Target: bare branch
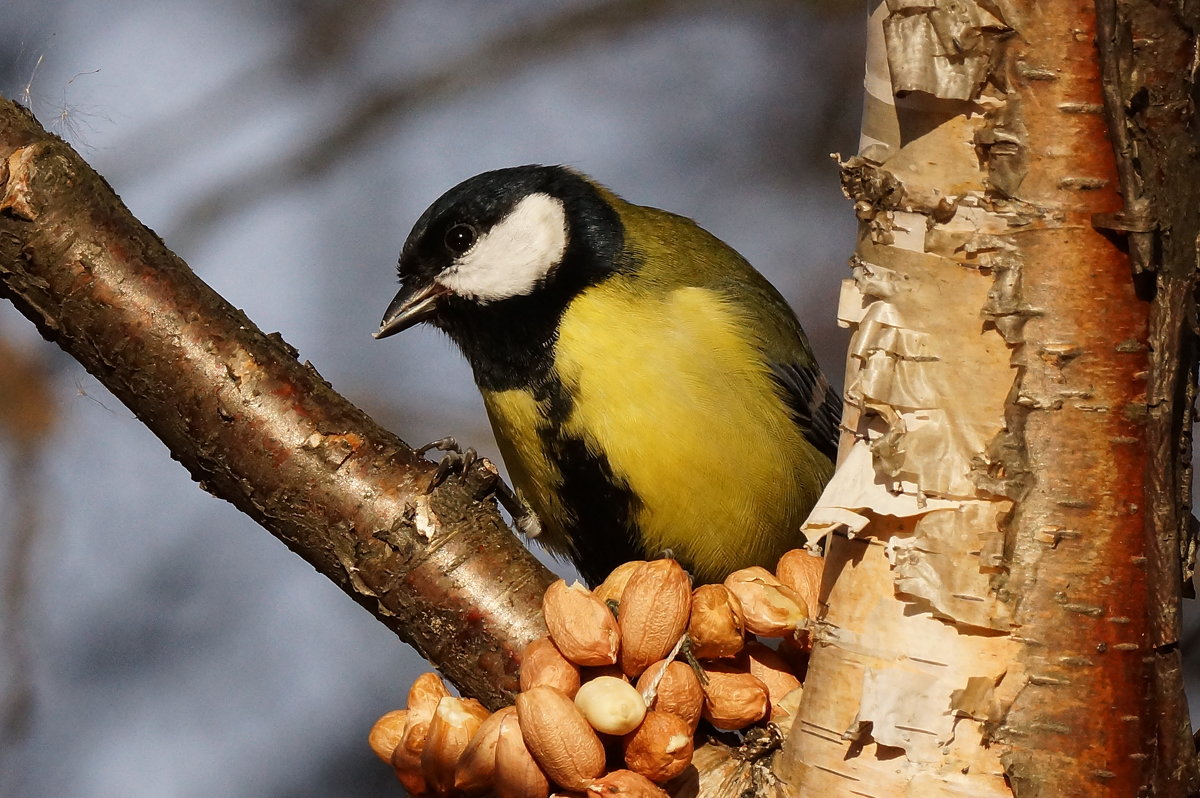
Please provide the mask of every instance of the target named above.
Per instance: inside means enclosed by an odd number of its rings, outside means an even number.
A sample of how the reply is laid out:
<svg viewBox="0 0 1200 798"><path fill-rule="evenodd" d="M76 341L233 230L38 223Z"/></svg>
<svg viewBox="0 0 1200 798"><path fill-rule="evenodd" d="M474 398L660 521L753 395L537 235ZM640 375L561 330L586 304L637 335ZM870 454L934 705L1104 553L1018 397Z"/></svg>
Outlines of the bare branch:
<svg viewBox="0 0 1200 798"><path fill-rule="evenodd" d="M75 357L152 430L206 490L233 503L326 575L470 694L496 706L516 687L517 654L527 641L545 632L539 613L541 595L552 577L509 533L488 494L496 474L483 465L425 495L432 465L340 396L276 334L266 335L201 281L153 233L137 222L105 183L65 143L45 132L23 108L2 100L0 110L0 289L47 337Z"/></svg>

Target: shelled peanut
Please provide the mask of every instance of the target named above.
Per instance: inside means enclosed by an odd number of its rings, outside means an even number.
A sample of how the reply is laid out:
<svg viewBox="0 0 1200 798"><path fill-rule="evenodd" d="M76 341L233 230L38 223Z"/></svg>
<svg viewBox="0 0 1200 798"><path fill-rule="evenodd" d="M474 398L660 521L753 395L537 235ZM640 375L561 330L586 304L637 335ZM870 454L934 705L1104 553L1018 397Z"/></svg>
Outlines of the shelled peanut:
<svg viewBox="0 0 1200 798"><path fill-rule="evenodd" d="M667 795L660 787L686 771L690 765L696 728L702 717L720 729L733 730L794 715L803 674L792 663L806 663L808 612L817 602L822 559L798 549L785 555L775 573L752 567L731 574L723 584L692 587L685 571L672 560L625 563L594 591L559 580L548 589L542 604L550 636L533 641L523 652L517 704L488 716L477 702L452 697L434 673L421 676L410 691L408 708L384 714L371 731L370 744L412 795L473 796L492 790L498 795L547 796L556 788L574 795ZM702 673L677 658L685 633ZM779 650L756 639L780 637Z"/></svg>

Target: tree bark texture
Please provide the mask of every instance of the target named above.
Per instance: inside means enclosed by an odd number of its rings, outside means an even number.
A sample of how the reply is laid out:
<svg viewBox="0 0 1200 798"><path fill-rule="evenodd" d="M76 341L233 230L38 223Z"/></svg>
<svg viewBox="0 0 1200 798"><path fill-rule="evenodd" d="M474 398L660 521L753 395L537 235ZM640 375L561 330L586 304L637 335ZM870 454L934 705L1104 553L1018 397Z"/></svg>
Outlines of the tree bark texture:
<svg viewBox="0 0 1200 798"><path fill-rule="evenodd" d="M873 14L862 151L843 166L843 181L862 222L853 280L848 281L839 317L855 330L848 365L846 426L856 434L809 529L850 529L830 540L824 607L803 704L780 763L801 790L826 795L1185 796L1197 789L1195 758L1180 676L1178 606L1190 552L1190 418L1194 386L1194 308L1197 175L1191 99L1195 42L1180 6L1166 3L1102 3L887 0ZM1125 49L1099 57L1107 43L1124 41ZM1111 133L1114 102L1125 130ZM1112 92L1116 71L1133 78Z"/></svg>
<svg viewBox="0 0 1200 798"><path fill-rule="evenodd" d="M1181 631L1178 595L1192 595L1196 552L1196 523L1192 511L1192 441L1197 363L1197 244L1200 233L1200 149L1193 100L1200 6L1193 2L1138 2L1097 0L1098 40L1110 134L1115 148L1124 208L1114 216L1095 219L1097 226L1126 237L1141 293L1151 299L1147 393L1147 441L1149 456L1146 491L1147 571L1152 585L1150 638L1155 654L1156 677L1154 683L1160 726L1156 740L1159 760L1168 768L1163 784L1197 790L1193 742L1179 719L1188 717L1178 649Z"/></svg>
<svg viewBox="0 0 1200 798"><path fill-rule="evenodd" d="M1005 50L1009 91L1016 96L1028 171L1012 199L1034 209L1034 218L1011 236L1020 253L1016 308L1029 314L1015 343L1015 361L1023 369L1009 423L1031 477L1006 532L1012 554L1008 573L996 582L1013 606L1023 647L1020 658L1030 679L995 734L1010 747L1005 762L1016 795L1189 795L1198 787L1179 661L1180 540L1186 540L1187 494L1179 496L1177 445L1190 425L1190 407L1174 400L1186 397L1193 381L1189 366L1179 370L1178 347L1163 362L1162 344L1178 338L1186 317L1164 313L1135 291L1134 266L1151 267L1163 252L1152 252L1150 262L1131 262L1127 245L1090 225L1094 219L1144 208L1142 196L1121 196L1120 134L1110 132L1100 55L1108 43L1096 40L1104 12L1067 3L1014 3L1015 36ZM1185 246L1194 246L1196 206L1171 209L1154 175L1148 175L1156 198L1154 230L1171 230L1170 213L1185 213ZM1191 294L1194 249L1181 272L1173 265L1160 276ZM1195 42L1180 46L1180 27L1158 27L1174 57L1183 48L1191 65ZM1194 155L1189 153L1170 167L1195 174ZM1169 113L1191 116L1191 105L1177 96ZM1157 302L1178 305L1174 290L1158 291ZM1171 508L1161 530L1155 510ZM1147 250L1135 239L1135 259Z"/></svg>
<svg viewBox="0 0 1200 798"><path fill-rule="evenodd" d="M488 494L495 467L483 463L426 494L433 466L337 394L278 334L266 335L203 283L151 232L134 219L106 183L62 141L44 131L23 108L0 99L0 291L50 339L76 358L165 443L202 488L233 503L324 574L439 668L465 692L493 706L509 702L516 689L517 655L528 641L545 633L540 614L541 596L552 577L508 531Z"/></svg>

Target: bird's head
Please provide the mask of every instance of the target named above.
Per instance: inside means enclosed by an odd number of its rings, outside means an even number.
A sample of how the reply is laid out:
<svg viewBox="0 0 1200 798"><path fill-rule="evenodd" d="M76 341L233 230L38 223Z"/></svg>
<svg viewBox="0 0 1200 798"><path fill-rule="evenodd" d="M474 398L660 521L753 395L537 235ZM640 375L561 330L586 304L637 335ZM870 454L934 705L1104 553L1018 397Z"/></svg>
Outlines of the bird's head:
<svg viewBox="0 0 1200 798"><path fill-rule="evenodd" d="M402 250L399 262L400 290L390 304L374 337L385 338L426 320L453 333L456 318L523 297L567 300L574 292L617 269L622 237L620 221L607 193L581 175L564 167L530 165L491 171L466 180L443 194L416 222Z"/></svg>

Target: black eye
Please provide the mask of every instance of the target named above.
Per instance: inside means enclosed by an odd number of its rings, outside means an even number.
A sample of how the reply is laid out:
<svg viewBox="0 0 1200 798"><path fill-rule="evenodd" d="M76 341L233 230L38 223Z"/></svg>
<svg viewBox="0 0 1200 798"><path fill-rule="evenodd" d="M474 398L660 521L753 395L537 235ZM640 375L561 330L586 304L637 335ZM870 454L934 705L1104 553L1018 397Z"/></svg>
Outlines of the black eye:
<svg viewBox="0 0 1200 798"><path fill-rule="evenodd" d="M470 224L458 223L448 229L444 238L446 248L456 255L465 254L475 243L477 239L477 232Z"/></svg>

